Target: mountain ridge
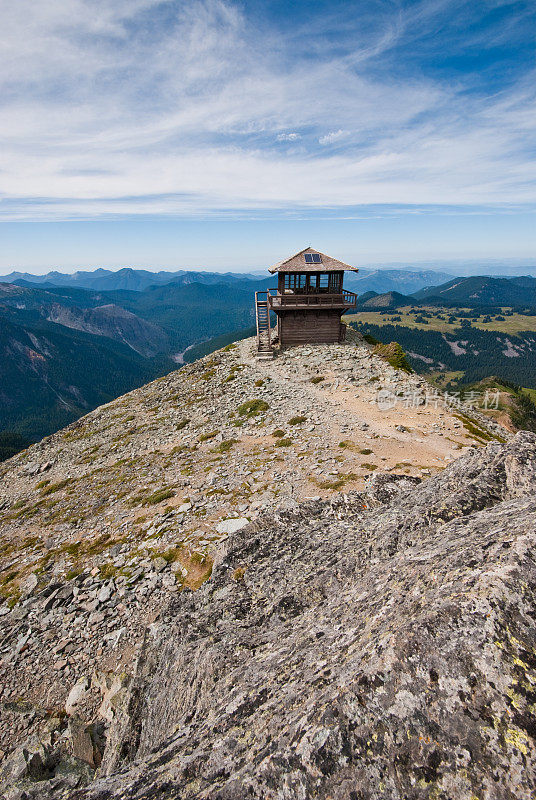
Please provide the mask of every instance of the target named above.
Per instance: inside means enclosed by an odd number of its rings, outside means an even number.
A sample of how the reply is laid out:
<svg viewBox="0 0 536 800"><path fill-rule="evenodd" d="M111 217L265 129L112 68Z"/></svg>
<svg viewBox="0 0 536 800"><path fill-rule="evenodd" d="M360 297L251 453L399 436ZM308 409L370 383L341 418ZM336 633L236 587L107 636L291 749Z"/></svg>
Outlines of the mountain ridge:
<svg viewBox="0 0 536 800"><path fill-rule="evenodd" d="M0 746L7 754L0 769L0 785L10 800L90 800L184 796L195 798L277 797L380 798L417 800L445 793L458 797L480 790L525 798L534 790L530 648L536 578L533 564L536 473L536 435L524 432L512 436L469 408L426 403L427 382L394 368L350 330L346 344L292 348L268 364L255 362L255 340L242 341L113 401L0 466L0 516L2 541L0 626L5 644L1 654Z"/></svg>
<svg viewBox="0 0 536 800"><path fill-rule="evenodd" d="M418 376L397 370L350 330L346 344L292 348L268 364L255 361L255 339L243 340L111 402L0 465L0 525L2 541L0 568L0 625L5 643L0 658L1 707L0 748L8 753L4 775L9 784L22 780L26 791L40 792L39 782L30 788L23 782L35 776L25 757L32 735L44 743L32 763L45 759L59 786L63 785L46 755L72 767L73 781L66 793L90 777L103 753L101 737L111 733L121 698L125 698L144 637L165 604L178 593L195 590L206 581L228 535L269 514L295 510L302 503L339 503L340 493L364 492L379 469L411 484L439 473L461 453L493 439L506 440L511 435L465 407L454 409L426 401L427 384ZM42 784L51 798L53 785Z"/></svg>

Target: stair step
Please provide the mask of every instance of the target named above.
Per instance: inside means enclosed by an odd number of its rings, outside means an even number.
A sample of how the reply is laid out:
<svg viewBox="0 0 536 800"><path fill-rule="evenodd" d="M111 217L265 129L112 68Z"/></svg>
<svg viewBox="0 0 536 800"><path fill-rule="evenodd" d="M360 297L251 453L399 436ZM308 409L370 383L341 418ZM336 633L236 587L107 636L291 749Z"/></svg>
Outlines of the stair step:
<svg viewBox="0 0 536 800"><path fill-rule="evenodd" d="M257 334L257 359L262 360L273 360L273 352L271 342L270 319L270 313L269 304L267 299L263 300L256 298L256 312Z"/></svg>

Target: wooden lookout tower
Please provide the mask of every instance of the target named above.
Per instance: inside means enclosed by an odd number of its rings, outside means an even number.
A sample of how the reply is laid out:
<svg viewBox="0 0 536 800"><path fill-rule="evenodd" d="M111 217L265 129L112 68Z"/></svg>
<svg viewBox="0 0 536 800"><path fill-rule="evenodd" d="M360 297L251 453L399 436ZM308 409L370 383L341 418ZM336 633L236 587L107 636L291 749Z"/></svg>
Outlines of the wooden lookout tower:
<svg viewBox="0 0 536 800"><path fill-rule="evenodd" d="M276 289L256 293L257 340L259 357L272 357L270 325L270 310L277 314L277 335L281 347L313 343L336 343L344 340L345 328L341 321L341 316L356 305L357 295L343 288L344 271L357 271L359 270L309 247L272 267L269 271L278 275L278 285Z"/></svg>

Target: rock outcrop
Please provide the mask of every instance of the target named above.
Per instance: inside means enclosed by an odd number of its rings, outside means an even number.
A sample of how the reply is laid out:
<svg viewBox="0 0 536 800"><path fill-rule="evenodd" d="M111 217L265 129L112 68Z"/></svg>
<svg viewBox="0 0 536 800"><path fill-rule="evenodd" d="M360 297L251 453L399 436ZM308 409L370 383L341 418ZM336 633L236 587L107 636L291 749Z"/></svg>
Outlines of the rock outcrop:
<svg viewBox="0 0 536 800"><path fill-rule="evenodd" d="M109 404L1 466L0 657L0 788L10 800L96 798L346 798L529 798L533 792L533 719L535 692L533 544L536 436L523 432L514 437L465 409L453 409L425 397L432 387L379 359L364 342L351 338L345 345L291 349L267 365L256 365L252 340L230 347Z"/></svg>
<svg viewBox="0 0 536 800"><path fill-rule="evenodd" d="M167 798L237 799L242 798L369 800L413 798L532 798L535 792L536 610L536 435L522 432L507 443L469 451L441 474L423 482L401 476L376 475L368 491L302 504L293 510L264 517L232 534L218 558L211 580L196 592L181 592L146 631L135 674L110 731L99 778L86 789L66 789L63 777L33 784L19 797L97 800Z"/></svg>

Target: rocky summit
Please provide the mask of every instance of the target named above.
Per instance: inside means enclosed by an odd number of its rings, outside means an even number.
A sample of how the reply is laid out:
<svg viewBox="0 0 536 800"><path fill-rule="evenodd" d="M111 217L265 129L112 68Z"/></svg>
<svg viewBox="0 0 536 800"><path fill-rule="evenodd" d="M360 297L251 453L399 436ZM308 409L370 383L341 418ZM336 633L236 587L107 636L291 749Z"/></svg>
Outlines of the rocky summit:
<svg viewBox="0 0 536 800"><path fill-rule="evenodd" d="M536 436L522 431L513 437L468 409L445 407L421 378L403 372L355 336L342 345L292 348L266 364L255 362L253 340L241 342L108 404L2 465L0 499L2 554L0 583L2 751L0 786L8 800L139 798L313 798L363 800L386 798L531 798L535 796L536 668L535 536Z"/></svg>

